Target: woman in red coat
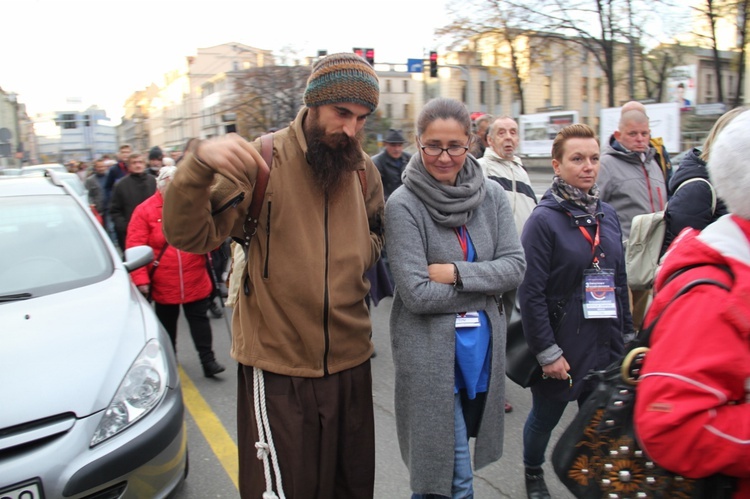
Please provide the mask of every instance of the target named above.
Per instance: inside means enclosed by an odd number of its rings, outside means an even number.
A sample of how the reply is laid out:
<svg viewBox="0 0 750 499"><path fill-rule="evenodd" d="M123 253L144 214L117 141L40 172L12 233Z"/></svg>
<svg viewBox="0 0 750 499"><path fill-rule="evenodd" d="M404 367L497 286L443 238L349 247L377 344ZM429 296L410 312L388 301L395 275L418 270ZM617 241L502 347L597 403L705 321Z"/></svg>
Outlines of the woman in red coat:
<svg viewBox="0 0 750 499"><path fill-rule="evenodd" d="M224 366L217 362L212 347L212 332L207 312L213 287L206 265L206 256L183 252L168 244L162 232L162 214L163 200L162 195L168 187L177 167L163 167L158 175L156 193L137 206L128 225L126 244L126 248L147 244L153 248L155 260L151 265L138 269L131 274L134 283L145 296L150 294L155 304L155 312L169 335L176 352L177 321L181 304L206 377L211 377L225 370Z"/></svg>

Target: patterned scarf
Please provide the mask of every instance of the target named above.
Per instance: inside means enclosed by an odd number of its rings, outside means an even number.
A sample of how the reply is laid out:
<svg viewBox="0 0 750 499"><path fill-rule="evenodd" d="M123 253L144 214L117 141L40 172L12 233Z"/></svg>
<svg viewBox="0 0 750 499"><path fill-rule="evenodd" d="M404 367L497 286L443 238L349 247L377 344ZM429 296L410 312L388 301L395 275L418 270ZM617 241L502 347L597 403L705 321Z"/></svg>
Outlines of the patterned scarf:
<svg viewBox="0 0 750 499"><path fill-rule="evenodd" d="M560 198L568 201L581 208L593 216L597 212L599 200L599 188L595 183L587 194L579 189L565 182L563 179L556 175L554 176L551 188L553 194Z"/></svg>
<svg viewBox="0 0 750 499"><path fill-rule="evenodd" d="M479 164L473 156L467 155L463 166L458 173L455 185L451 186L442 184L429 174L422 162L420 154L413 154L402 175L402 183L422 201L434 222L442 226L451 228L463 226L471 217L473 210L481 204L486 194L486 190L483 173Z"/></svg>

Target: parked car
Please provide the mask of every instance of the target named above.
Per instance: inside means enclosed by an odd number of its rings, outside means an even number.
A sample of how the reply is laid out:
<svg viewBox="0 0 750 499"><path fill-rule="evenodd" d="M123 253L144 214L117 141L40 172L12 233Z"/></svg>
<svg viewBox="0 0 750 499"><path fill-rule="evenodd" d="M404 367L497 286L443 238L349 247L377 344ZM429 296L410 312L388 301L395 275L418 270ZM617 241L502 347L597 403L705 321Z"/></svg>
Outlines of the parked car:
<svg viewBox="0 0 750 499"><path fill-rule="evenodd" d="M188 470L188 450L180 379L171 342L148 302L132 284L128 273L153 261L153 249L144 246L128 249L122 258L81 197L70 187L64 174L52 171L43 175L0 176L0 408L0 498L65 498L78 499L159 498L168 496L183 480Z"/></svg>

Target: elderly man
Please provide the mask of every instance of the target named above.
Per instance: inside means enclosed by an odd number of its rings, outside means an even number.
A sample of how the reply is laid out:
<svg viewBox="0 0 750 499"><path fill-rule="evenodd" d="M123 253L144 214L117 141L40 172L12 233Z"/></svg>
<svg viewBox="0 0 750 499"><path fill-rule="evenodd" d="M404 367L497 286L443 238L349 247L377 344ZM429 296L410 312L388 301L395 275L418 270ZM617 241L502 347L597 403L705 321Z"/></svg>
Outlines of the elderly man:
<svg viewBox="0 0 750 499"><path fill-rule="evenodd" d="M261 138L250 144L235 133L202 142L184 156L164 201L164 232L170 244L193 253L207 253L230 236L246 245L247 259L234 311L232 357L238 361L238 410L239 483L241 497L254 498L273 494L273 481L263 467L273 465L277 496L292 498L372 498L374 491L374 422L370 357L373 351L370 316L364 300L369 288L364 273L375 264L382 246L383 189L379 173L359 144L366 119L378 108L379 84L376 73L364 59L349 53L327 55L314 64L304 94L304 105L290 126L273 134L273 160L256 232L244 233L261 157ZM259 450L264 462L255 457Z"/></svg>
<svg viewBox="0 0 750 499"><path fill-rule="evenodd" d="M517 230L520 235L526 221L537 203L537 199L532 187L530 179L519 157L515 155L519 142L518 124L514 119L508 116L503 116L494 120L488 129L487 138L490 147L485 150L483 157L478 160L483 170L485 176L500 183L506 191L513 212Z"/></svg>
<svg viewBox="0 0 750 499"><path fill-rule="evenodd" d="M597 183L600 191L600 199L615 207L621 226L624 240L628 239L633 218L637 215L656 212L665 209L667 194L664 173L655 158L657 151L650 144L650 133L649 120L646 114L638 110L630 110L622 113L618 128L610 138L602 154L600 170ZM642 291L631 290L633 303L632 312L634 327L640 329L650 293L648 290Z"/></svg>
<svg viewBox="0 0 750 499"><path fill-rule="evenodd" d="M501 116L490 123L486 136L489 147L484 151L484 155L478 160L486 177L499 183L505 190L511 206L519 236L526 221L537 203L536 196L531 185L531 181L519 157L515 155L519 142L518 123L509 116ZM516 290L503 294L503 305L507 320L510 320L512 309L515 305ZM506 401L505 412L511 412L513 408L511 404Z"/></svg>
<svg viewBox="0 0 750 499"><path fill-rule="evenodd" d="M387 200L393 191L401 185L401 174L412 156L404 151L404 144L406 141L400 130L390 129L383 141L385 149L371 158L380 173L383 184L385 199Z"/></svg>

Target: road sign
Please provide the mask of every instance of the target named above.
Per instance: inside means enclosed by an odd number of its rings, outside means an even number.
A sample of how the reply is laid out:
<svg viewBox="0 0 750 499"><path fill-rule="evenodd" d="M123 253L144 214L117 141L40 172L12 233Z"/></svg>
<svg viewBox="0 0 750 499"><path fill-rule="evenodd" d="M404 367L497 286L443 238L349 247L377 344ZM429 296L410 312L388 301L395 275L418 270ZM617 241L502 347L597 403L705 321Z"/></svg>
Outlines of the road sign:
<svg viewBox="0 0 750 499"><path fill-rule="evenodd" d="M407 62L408 72L413 73L419 73L423 72L423 67L424 63L422 59L408 59Z"/></svg>

